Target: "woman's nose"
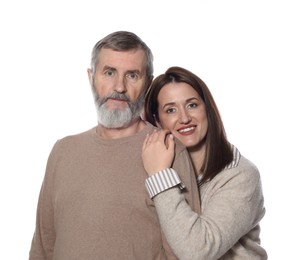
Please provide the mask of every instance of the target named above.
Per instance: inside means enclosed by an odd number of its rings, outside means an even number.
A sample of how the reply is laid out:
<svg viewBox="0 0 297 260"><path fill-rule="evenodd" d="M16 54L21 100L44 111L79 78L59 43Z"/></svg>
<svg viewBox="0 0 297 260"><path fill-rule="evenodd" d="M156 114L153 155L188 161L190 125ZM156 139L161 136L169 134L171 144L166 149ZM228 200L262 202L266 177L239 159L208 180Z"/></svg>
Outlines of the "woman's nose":
<svg viewBox="0 0 297 260"><path fill-rule="evenodd" d="M185 124L189 123L191 120L191 116L185 111L181 111L179 117L179 119L180 123Z"/></svg>

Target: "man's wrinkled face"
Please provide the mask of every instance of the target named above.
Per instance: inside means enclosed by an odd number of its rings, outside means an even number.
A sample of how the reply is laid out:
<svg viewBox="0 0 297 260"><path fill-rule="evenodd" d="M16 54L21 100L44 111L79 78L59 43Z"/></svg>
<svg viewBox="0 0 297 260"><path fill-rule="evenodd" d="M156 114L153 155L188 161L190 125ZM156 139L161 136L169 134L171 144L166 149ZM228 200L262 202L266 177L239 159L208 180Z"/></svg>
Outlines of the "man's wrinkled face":
<svg viewBox="0 0 297 260"><path fill-rule="evenodd" d="M108 49L102 49L99 54L98 62L94 75L89 69L89 78L92 86L98 117L98 123L107 128L120 128L129 126L135 119L139 117L142 110L144 98L144 89L146 81L146 57L143 50L136 50L121 52Z"/></svg>

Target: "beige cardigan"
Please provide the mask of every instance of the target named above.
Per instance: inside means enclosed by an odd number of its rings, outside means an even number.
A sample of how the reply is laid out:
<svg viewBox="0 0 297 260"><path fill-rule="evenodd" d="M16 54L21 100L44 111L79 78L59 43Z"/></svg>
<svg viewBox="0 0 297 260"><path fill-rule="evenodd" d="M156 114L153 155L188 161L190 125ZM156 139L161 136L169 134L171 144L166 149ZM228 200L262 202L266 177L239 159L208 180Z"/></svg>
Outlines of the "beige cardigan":
<svg viewBox="0 0 297 260"><path fill-rule="evenodd" d="M267 255L264 249L260 245L260 240L259 235L260 231L259 222L263 218L265 211L263 204L263 197L260 176L258 170L252 163L242 156L241 156L237 167L224 170L220 173L211 181L206 183L200 188L201 202L201 214L199 215L191 210L191 208L186 202L183 194L180 193L178 188L173 188L157 195L154 200L162 228L169 243L173 250L180 260L188 260L201 259L205 260L226 259L238 259L242 260L267 259Z"/></svg>

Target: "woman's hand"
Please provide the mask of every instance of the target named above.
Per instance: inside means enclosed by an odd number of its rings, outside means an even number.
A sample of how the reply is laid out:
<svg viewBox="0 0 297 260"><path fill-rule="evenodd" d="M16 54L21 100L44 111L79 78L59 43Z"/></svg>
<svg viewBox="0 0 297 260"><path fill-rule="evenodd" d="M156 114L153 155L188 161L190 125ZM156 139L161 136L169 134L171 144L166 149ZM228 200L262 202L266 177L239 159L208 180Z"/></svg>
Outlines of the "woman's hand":
<svg viewBox="0 0 297 260"><path fill-rule="evenodd" d="M168 130L154 130L154 132L146 137L143 144L142 151L142 158L144 167L147 172L150 176L166 168L170 168L173 162L174 157L175 153L174 149L175 147L175 143L172 135Z"/></svg>

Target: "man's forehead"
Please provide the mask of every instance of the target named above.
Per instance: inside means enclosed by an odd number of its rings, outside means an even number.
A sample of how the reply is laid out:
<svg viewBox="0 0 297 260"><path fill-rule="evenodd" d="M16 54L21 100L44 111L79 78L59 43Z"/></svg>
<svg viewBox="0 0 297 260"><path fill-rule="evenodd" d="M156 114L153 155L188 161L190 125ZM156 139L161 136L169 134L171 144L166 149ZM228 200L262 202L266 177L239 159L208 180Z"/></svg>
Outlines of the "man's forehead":
<svg viewBox="0 0 297 260"><path fill-rule="evenodd" d="M102 68L107 66L116 69L137 70L141 71L145 70L146 64L146 56L144 50L140 49L135 49L127 51L117 51L110 49L104 48L100 50L98 59L98 63L97 65Z"/></svg>

